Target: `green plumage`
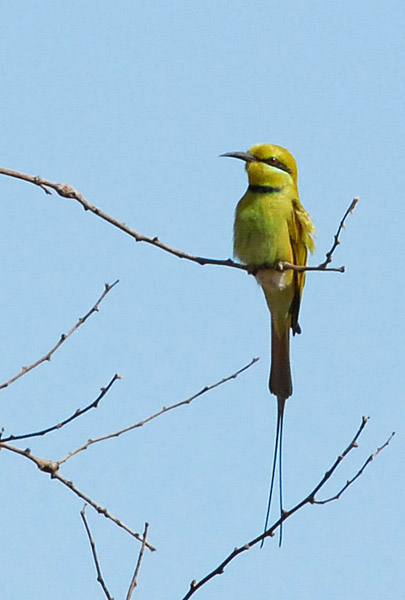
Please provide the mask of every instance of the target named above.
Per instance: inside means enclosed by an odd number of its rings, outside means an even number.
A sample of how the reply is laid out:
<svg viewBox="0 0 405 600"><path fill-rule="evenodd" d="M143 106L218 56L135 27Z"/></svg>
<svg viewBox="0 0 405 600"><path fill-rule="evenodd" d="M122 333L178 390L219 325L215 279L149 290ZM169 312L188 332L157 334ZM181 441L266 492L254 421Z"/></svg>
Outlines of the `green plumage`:
<svg viewBox="0 0 405 600"><path fill-rule="evenodd" d="M290 327L294 333L300 333L298 318L301 298L306 275L290 269L281 271L274 268L280 261L302 266L306 265L308 250L312 251L314 247L313 235L314 229L310 217L300 203L297 185L297 168L293 156L284 148L268 144L254 145L248 152L235 152L224 155L245 161L249 182L248 190L237 205L234 226L234 254L256 272L256 278L263 290L271 315L271 329L272 335L269 389L277 397L278 413L274 457L265 527L266 532L270 511L277 459L279 454L280 480L280 510L282 514L282 462L281 457L284 410L286 399L292 395L292 383L290 363ZM282 536L280 527L280 546Z"/></svg>
<svg viewBox="0 0 405 600"><path fill-rule="evenodd" d="M289 338L288 331L291 326L294 333L299 333L298 316L301 297L306 275L289 270L282 272L262 267L274 265L281 261L302 265L306 264L308 249L313 250L313 226L309 216L300 203L297 186L297 168L294 158L286 149L268 144L254 146L246 153L233 153L235 157L245 160L249 183L249 188L236 207L234 230L234 253L241 261L257 270L257 281L262 286L272 317L273 338L271 392L285 400L292 392L292 387L289 360Z"/></svg>

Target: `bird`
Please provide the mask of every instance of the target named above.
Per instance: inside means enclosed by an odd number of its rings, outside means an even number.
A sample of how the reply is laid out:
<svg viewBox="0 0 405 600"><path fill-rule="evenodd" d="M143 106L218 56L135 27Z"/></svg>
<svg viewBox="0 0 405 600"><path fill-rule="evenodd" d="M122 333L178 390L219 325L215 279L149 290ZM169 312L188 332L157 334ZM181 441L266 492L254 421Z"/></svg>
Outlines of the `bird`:
<svg viewBox="0 0 405 600"><path fill-rule="evenodd" d="M230 152L220 156L244 160L248 178L248 188L236 206L234 226L234 255L248 267L248 272L254 274L263 291L271 316L271 365L268 390L277 398L277 421L270 487L263 535L267 530L271 507L277 462L279 466L279 493L280 519L283 515L282 466L283 427L285 403L293 392L290 361L290 328L293 335L301 333L298 317L306 273L291 269L280 269L280 263L285 262L299 266L306 266L308 251L313 252L315 230L310 216L300 202L297 181L298 175L296 161L288 149L272 144L256 144L246 152ZM282 520L280 521L279 547L282 543ZM261 542L262 547L265 538Z"/></svg>

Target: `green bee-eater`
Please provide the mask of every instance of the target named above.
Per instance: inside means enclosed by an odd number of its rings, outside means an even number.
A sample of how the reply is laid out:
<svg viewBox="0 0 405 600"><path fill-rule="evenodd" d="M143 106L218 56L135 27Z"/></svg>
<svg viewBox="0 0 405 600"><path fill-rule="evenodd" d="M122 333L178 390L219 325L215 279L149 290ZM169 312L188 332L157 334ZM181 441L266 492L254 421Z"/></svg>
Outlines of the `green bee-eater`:
<svg viewBox="0 0 405 600"><path fill-rule="evenodd" d="M237 205L234 226L234 254L255 273L256 279L262 288L271 314L271 367L269 384L270 392L277 397L278 413L274 454L268 506L266 515L265 532L268 524L277 459L279 453L280 499L280 510L282 515L282 440L284 408L286 400L292 393L289 343L291 327L293 335L301 332L298 322L299 307L305 280L305 273L292 270L279 271L268 267L284 261L297 265L306 265L308 250L314 250L314 228L309 215L300 203L297 185L297 167L294 157L284 148L269 144L254 145L248 152L234 152L223 155L245 161L249 184L247 191Z"/></svg>

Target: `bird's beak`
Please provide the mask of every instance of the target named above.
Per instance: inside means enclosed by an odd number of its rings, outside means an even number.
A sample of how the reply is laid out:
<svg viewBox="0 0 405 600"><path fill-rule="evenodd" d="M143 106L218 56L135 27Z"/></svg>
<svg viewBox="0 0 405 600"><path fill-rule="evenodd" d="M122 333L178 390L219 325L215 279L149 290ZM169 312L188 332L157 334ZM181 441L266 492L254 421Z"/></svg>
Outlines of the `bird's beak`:
<svg viewBox="0 0 405 600"><path fill-rule="evenodd" d="M243 160L247 163L252 162L257 160L255 156L254 156L248 152L229 152L231 153L226 153L219 156L222 157L231 157Z"/></svg>

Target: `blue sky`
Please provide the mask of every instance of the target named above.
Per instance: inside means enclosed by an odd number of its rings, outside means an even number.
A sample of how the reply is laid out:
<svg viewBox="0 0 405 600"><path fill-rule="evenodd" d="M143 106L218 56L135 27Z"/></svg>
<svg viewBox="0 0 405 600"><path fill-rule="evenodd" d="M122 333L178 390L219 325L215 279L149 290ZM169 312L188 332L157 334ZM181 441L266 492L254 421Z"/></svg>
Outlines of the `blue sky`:
<svg viewBox="0 0 405 600"><path fill-rule="evenodd" d="M226 258L232 254L233 209L247 186L241 162L220 159L217 155L267 141L285 146L297 157L301 199L317 227L317 250L310 262L321 263L341 217L355 195L362 199L343 233L334 264L346 264L346 274L309 273L303 300L300 335L292 341L294 396L287 402L284 456L285 506L289 509L310 491L354 435L363 414L371 417L357 450L344 462L326 492L334 493L394 429L398 433L391 444L339 501L322 507L307 507L286 523L282 549L274 539L236 559L226 572L194 596L203 600L266 598L402 598L405 526L403 521L404 387L402 244L404 209L400 166L404 160L403 3L399 2L186 2L17 2L2 9L0 45L2 166L74 185L88 200L143 233L197 255ZM266 505L276 412L275 399L268 394L269 320L262 294L252 278L237 270L193 264L134 241L73 202L2 176L0 325L3 342L0 376L3 381L40 356L92 306L106 283L121 279L94 316L46 363L2 392L1 423L9 434L30 431L55 423L91 401L117 371L123 376L98 408L56 434L29 442L33 452L56 460L91 437L117 430L192 394L239 369L257 355L262 360L239 378L126 436L97 445L68 462L63 472L81 488L139 531L148 520L150 540L159 551L146 554L135 598L183 598L192 579L200 579L236 547L260 533ZM0 583L5 599L102 597L79 514L83 503L20 457L3 451L0 456L2 533ZM106 580L115 598L124 598L140 544L88 509Z"/></svg>

